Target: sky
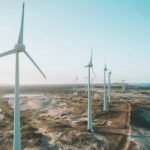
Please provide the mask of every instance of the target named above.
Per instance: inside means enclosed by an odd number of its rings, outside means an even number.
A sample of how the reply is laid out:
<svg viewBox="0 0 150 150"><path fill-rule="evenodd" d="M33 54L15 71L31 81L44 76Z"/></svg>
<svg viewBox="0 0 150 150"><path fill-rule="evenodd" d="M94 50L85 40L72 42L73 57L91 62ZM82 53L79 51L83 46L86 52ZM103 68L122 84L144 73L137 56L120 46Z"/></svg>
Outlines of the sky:
<svg viewBox="0 0 150 150"><path fill-rule="evenodd" d="M43 0L25 0L25 6L24 43L28 52L47 76L47 80L45 80L31 62L24 54L20 54L20 84L66 84L73 83L77 76L80 83L84 83L88 74L87 69L83 67L88 64L90 57L92 47L93 49L93 65L97 79L95 83L103 83L103 74L104 64L106 64L108 69L112 71L112 82L119 82L123 79L130 83L137 83L150 82L150 13L150 0ZM13 48L17 41L20 28L22 0L0 0L0 53L13 49ZM15 55L5 56L0 58L0 84L15 84Z"/></svg>

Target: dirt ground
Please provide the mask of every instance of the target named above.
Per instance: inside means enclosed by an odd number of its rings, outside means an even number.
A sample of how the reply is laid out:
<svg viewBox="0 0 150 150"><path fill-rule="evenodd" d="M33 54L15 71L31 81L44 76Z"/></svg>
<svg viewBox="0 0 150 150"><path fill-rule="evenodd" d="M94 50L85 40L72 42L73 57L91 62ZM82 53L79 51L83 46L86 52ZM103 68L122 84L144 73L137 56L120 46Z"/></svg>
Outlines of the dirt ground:
<svg viewBox="0 0 150 150"><path fill-rule="evenodd" d="M87 132L87 94L84 93L84 91L80 91L77 95L73 92L69 86L65 87L58 87L43 87L37 87L39 88L31 87L27 88L23 87L22 90L23 93L38 93L43 94L43 104L45 98L51 102L53 98L54 103L48 103L46 100L46 105L41 104L41 107L35 107L32 109L21 110L21 125L22 145L22 149L26 150L31 149L35 150L62 149L80 150L93 149L119 150L130 149L131 147L135 148L135 143L130 141L131 129L131 114L133 105L138 103L136 94L119 93L118 90L114 89L112 95L112 101L108 107L108 112L103 112L103 93L94 92L92 104L93 128L94 132ZM4 118L0 120L0 150L12 150L13 140L13 111L12 107L8 103L7 98L0 98L0 115L4 115ZM2 95L13 91L10 87L7 91L3 91ZM35 97L34 102L42 101L41 97ZM144 101L145 97L147 98L147 95L144 94L140 101ZM131 103L130 99L135 99L135 101ZM26 97L26 100L31 99L30 97ZM145 102L146 108L149 107Z"/></svg>

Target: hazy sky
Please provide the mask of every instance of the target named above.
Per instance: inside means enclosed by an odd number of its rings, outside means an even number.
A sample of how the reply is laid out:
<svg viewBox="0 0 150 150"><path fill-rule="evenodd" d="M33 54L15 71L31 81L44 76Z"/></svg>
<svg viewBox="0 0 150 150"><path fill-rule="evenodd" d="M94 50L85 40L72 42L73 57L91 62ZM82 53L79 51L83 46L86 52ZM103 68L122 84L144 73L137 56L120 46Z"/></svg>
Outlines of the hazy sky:
<svg viewBox="0 0 150 150"><path fill-rule="evenodd" d="M47 80L43 79L41 75L26 57L22 54L20 54L20 79L21 84L30 84L63 83L72 83L75 77L78 76L80 82L84 82L84 79L87 75L87 69L83 67L89 62L91 48L93 48L93 61L95 72L97 76L97 82L103 82L103 73L104 63L108 63L108 68L112 69L112 82L120 82L120 80L124 79L128 82L150 82L150 8L149 10L150 0L26 0L25 13L25 25L24 42L26 46L26 49L38 64L46 75L48 79ZM20 25L22 4L22 0L0 0L0 53L12 49L17 41ZM0 84L14 84L15 72L15 55L0 58Z"/></svg>

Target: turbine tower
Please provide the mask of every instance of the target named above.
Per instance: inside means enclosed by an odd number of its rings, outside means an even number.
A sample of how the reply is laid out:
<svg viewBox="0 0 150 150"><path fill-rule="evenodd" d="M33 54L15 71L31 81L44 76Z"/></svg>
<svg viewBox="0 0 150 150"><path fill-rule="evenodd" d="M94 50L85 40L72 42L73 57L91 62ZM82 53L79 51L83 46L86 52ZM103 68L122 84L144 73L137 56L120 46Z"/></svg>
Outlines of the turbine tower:
<svg viewBox="0 0 150 150"><path fill-rule="evenodd" d="M125 92L126 88L125 80L122 80L122 92Z"/></svg>
<svg viewBox="0 0 150 150"><path fill-rule="evenodd" d="M104 101L103 106L104 104L103 109L103 111L107 112L106 111L108 110L107 105L106 90L106 75L107 69L105 64L104 73Z"/></svg>
<svg viewBox="0 0 150 150"><path fill-rule="evenodd" d="M92 92L92 96L94 92L94 79L92 77L91 83L92 81L91 86L92 91L91 89Z"/></svg>
<svg viewBox="0 0 150 150"><path fill-rule="evenodd" d="M25 46L23 42L23 37L24 21L24 11L25 3L23 3L22 11L22 15L20 31L17 44L15 46L12 50L5 52L1 54L0 53L0 57L6 56L8 55L15 54L16 56L16 66L15 70L16 68L15 75L15 93L14 110L14 134L13 149L16 150L21 150L21 141L20 124L20 105L19 103L20 99L19 95L20 95L19 76L19 54L22 52L26 55L35 66L40 72L43 76L45 79L46 77L42 71L31 57L27 52L25 49Z"/></svg>
<svg viewBox="0 0 150 150"><path fill-rule="evenodd" d="M111 101L111 70L108 74L108 98L110 104Z"/></svg>
<svg viewBox="0 0 150 150"><path fill-rule="evenodd" d="M73 81L72 85L73 84L72 90L74 93L74 79Z"/></svg>
<svg viewBox="0 0 150 150"><path fill-rule="evenodd" d="M88 126L87 127L88 131L93 132L92 121L92 108L91 104L92 106L91 102L92 104L91 91L91 86L90 79L91 81L90 77L91 79L90 75L91 77L90 70L92 69L94 76L95 74L93 69L92 56L92 50L91 52L91 56L89 64L86 66L84 66L88 68Z"/></svg>

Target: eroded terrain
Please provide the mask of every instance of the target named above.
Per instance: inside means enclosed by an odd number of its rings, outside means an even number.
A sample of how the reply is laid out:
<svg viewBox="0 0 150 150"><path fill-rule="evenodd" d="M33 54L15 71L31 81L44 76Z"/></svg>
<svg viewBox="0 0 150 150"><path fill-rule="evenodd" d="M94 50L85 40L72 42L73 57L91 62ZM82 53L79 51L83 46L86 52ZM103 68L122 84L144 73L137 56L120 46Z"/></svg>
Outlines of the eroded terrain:
<svg viewBox="0 0 150 150"><path fill-rule="evenodd" d="M113 88L112 97L112 101L109 105L109 112L103 112L103 93L96 88L94 90L92 105L93 117L93 127L94 131L93 133L87 132L87 94L82 90L76 95L69 86L53 87L43 86L41 87L22 87L21 104L21 121L22 143L22 148L25 150L64 149L82 150L99 149L121 150L122 149L143 149L146 142L146 148L149 146L147 142L150 138L146 138L149 136L141 132L141 134L145 136L145 141L140 139L138 136L136 138L134 135L139 135L139 129L150 131L149 123L150 109L150 101L149 90L134 89L130 89L125 93L121 93L118 88ZM13 96L7 94L13 93L13 89L8 87L2 89L0 101L0 150L12 150L13 140Z"/></svg>

